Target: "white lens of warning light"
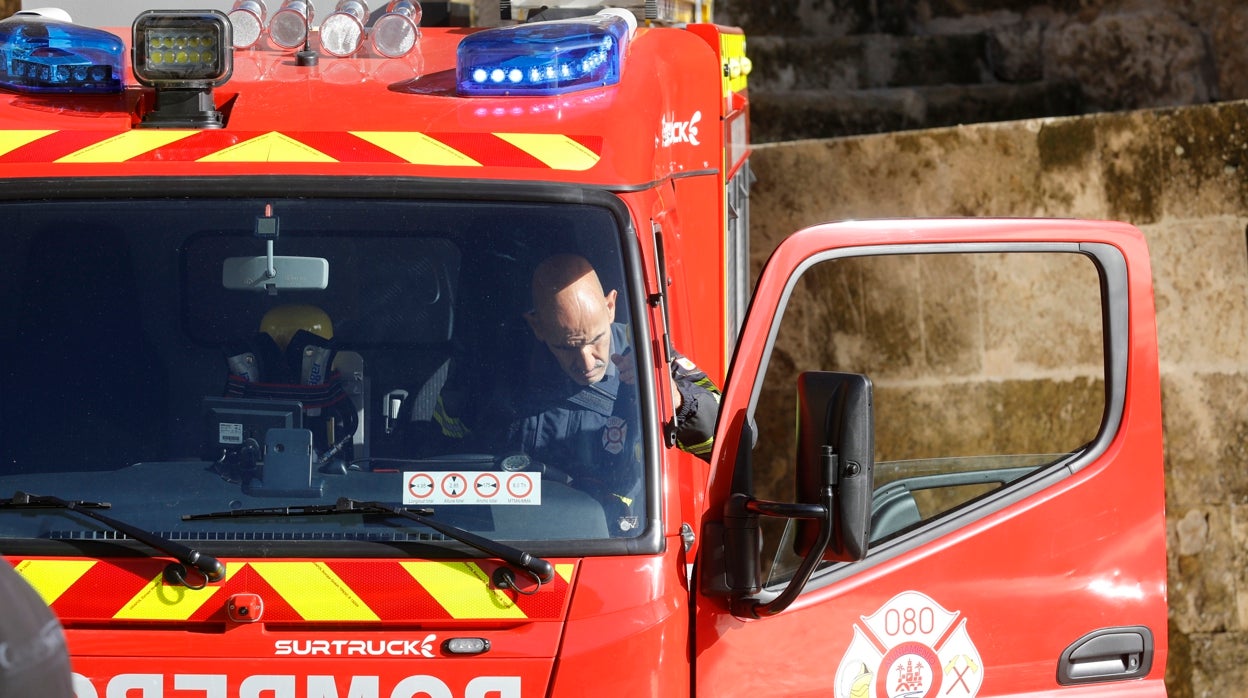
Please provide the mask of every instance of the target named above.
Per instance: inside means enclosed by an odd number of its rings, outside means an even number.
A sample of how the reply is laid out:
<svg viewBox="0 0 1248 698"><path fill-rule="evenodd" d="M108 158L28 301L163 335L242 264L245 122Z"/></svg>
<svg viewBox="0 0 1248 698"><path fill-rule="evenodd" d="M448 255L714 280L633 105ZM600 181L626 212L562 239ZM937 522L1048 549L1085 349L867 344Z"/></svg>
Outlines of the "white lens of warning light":
<svg viewBox="0 0 1248 698"><path fill-rule="evenodd" d="M228 16L233 29L233 47L241 49L250 48L256 44L262 36L264 24L267 14L267 8L262 0L236 0Z"/></svg>
<svg viewBox="0 0 1248 698"><path fill-rule="evenodd" d="M490 644L488 640L483 638L453 638L446 641L444 646L446 651L450 654L470 655L481 654L489 650Z"/></svg>
<svg viewBox="0 0 1248 698"><path fill-rule="evenodd" d="M337 5L335 11L322 22L320 29L320 44L323 51L331 56L344 57L354 54L360 47L364 34L364 25L369 12L367 4L361 0L340 0Z"/></svg>
<svg viewBox="0 0 1248 698"><path fill-rule="evenodd" d="M306 43L308 27L314 17L314 10L312 4L306 0L285 0L280 8L271 19L269 26L269 39L276 47L289 50L301 47Z"/></svg>
<svg viewBox="0 0 1248 698"><path fill-rule="evenodd" d="M424 15L420 3L413 0L392 0L387 7L386 13L375 22L370 37L374 51L383 57L396 58L404 56L413 50L420 37L419 23Z"/></svg>

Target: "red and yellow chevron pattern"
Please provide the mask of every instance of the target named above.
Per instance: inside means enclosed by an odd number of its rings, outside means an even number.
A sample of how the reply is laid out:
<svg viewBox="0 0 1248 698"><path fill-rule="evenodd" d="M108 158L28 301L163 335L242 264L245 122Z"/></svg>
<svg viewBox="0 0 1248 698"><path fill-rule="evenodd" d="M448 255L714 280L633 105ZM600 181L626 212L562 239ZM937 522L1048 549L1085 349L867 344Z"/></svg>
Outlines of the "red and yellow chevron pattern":
<svg viewBox="0 0 1248 698"><path fill-rule="evenodd" d="M64 622L111 620L148 621L226 621L226 603L236 593L258 594L264 601L264 621L271 623L490 620L539 620L560 618L564 612L576 567L575 563L556 564L556 578L529 596L495 588L489 580L498 564L486 561L369 560L228 560L226 579L198 590L165 583L162 572L168 561L159 559L117 559L113 560L17 558L10 560L21 575L34 586Z"/></svg>
<svg viewBox="0 0 1248 698"><path fill-rule="evenodd" d="M435 166L541 168L565 171L585 171L595 166L601 158L603 139L599 136L522 133L428 133L391 131L323 132L242 132L219 130L134 129L129 131L0 130L0 164L47 163L103 164L124 162L287 163L372 163Z"/></svg>

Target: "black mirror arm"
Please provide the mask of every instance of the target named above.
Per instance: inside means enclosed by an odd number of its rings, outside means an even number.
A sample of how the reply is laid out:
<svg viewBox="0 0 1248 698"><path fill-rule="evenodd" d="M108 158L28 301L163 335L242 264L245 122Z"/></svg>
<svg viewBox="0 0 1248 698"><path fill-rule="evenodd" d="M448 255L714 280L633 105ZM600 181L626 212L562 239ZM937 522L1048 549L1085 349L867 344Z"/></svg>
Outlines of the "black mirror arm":
<svg viewBox="0 0 1248 698"><path fill-rule="evenodd" d="M761 618L778 614L788 607L799 595L820 563L833 535L834 487L830 484L821 489L822 502L817 504L799 503L779 503L748 498L743 503L745 510L753 514L778 518L819 520L818 536L791 579L778 596L766 603L762 603L751 597L739 596L732 600L731 609L733 615L744 618Z"/></svg>

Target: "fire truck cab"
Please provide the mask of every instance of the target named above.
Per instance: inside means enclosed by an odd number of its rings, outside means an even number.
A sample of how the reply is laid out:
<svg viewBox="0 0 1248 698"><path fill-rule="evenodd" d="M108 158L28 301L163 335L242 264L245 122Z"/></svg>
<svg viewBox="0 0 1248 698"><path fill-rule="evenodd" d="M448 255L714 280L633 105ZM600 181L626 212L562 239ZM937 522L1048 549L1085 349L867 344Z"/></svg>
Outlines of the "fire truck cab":
<svg viewBox="0 0 1248 698"><path fill-rule="evenodd" d="M78 698L488 698L663 695L955 698L1023 694L1164 695L1167 616L1161 412L1150 268L1144 237L1127 223L1063 220L909 220L829 222L788 236L759 272L749 264L749 61L742 31L712 23L709 3L503 3L500 26L472 28L472 12L454 3L240 0L193 9L144 7L95 27L65 8L24 11L0 22L0 217L4 223L0 436L0 552L40 593L64 625ZM534 332L534 271L552 257L591 264L613 317L559 345ZM713 445L678 444L673 370L693 363L721 390ZM572 354L592 363L574 376Z"/></svg>

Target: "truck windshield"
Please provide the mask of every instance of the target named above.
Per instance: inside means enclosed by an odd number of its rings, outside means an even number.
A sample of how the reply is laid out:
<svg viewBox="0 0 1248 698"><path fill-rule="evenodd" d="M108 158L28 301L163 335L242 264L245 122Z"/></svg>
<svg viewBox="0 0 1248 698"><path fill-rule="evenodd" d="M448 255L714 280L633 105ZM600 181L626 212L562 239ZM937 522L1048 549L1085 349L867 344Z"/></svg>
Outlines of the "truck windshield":
<svg viewBox="0 0 1248 698"><path fill-rule="evenodd" d="M0 203L6 230L2 318L8 344L0 377L0 498L34 495L101 504L109 517L172 540L205 542L234 554L260 554L276 541L319 555L328 542L455 544L417 519L380 516L203 516L220 512L333 504L344 498L406 508L489 539L535 543L637 537L645 527L644 442L635 387L614 360L634 361L629 296L616 217L602 207L565 204L297 198L113 200ZM10 551L18 541L113 541L119 533L66 508L0 508L0 539ZM572 292L582 301L573 312L561 295Z"/></svg>

